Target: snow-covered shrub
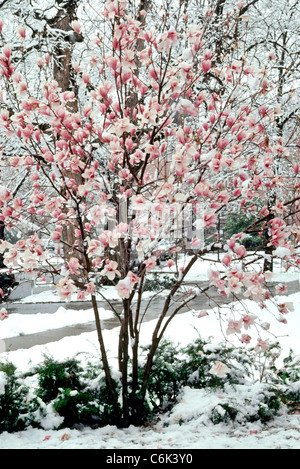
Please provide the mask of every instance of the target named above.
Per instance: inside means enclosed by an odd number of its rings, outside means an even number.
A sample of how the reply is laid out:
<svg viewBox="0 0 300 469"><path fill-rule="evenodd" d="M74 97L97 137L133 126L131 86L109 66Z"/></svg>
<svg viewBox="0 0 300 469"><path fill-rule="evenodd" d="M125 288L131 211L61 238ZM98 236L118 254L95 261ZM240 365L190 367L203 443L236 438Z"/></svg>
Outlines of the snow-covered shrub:
<svg viewBox="0 0 300 469"><path fill-rule="evenodd" d="M85 376L81 376L80 385L76 388L60 388L57 397L52 401L53 409L64 419L60 427L70 427L81 424L93 427L100 427L111 424L118 424L118 417L115 413L104 377L96 378L87 380ZM115 383L117 390L119 385Z"/></svg>
<svg viewBox="0 0 300 469"><path fill-rule="evenodd" d="M278 370L272 363L272 373L258 373L259 377L268 377L262 382L253 375L253 370L260 370L262 362L266 370L270 363L260 356L261 362L256 366L254 351L241 348L235 349L225 344L214 344L199 337L185 348L166 340L162 341L155 355L147 392L147 400L140 412L138 425L148 421L163 412L165 422L181 422L195 419L205 425L220 423L242 425L253 422L265 423L274 417L281 408L298 408L300 400L299 358L291 353L284 361L284 367ZM64 362L59 362L46 356L44 362L35 368L30 375L24 376L11 364L0 365L0 432L21 430L30 425L47 429L70 427L81 424L96 427L108 425L118 425L122 409L120 374L114 371L114 386L119 399L120 412L116 414L105 378L104 370L93 364L83 367L77 358L69 359ZM217 362L223 366L221 373L214 373ZM144 354L149 350L145 346ZM133 404L129 400L129 407Z"/></svg>
<svg viewBox="0 0 300 469"><path fill-rule="evenodd" d="M5 392L5 387L7 383L7 376L5 372L1 371L0 372L0 396L4 394Z"/></svg>
<svg viewBox="0 0 300 469"><path fill-rule="evenodd" d="M286 389L285 394L286 399L287 399L290 406L290 407L297 406L299 409L300 401L300 380L290 384L290 386Z"/></svg>
<svg viewBox="0 0 300 469"><path fill-rule="evenodd" d="M82 424L101 423L100 412L100 405L99 401L93 399L93 397L89 392L82 390L80 391L69 388L60 389L57 397L52 403L54 409L63 419L61 426L64 427L70 427L74 425Z"/></svg>
<svg viewBox="0 0 300 469"><path fill-rule="evenodd" d="M36 426L41 415L39 402L37 398L24 383L24 379L18 376L17 375L14 366L10 364L0 364L0 432L6 431L10 432L22 430L29 425Z"/></svg>
<svg viewBox="0 0 300 469"><path fill-rule="evenodd" d="M248 384L232 386L225 385L224 390L224 394L220 395L220 402L212 409L210 417L211 421L216 424L223 422L227 423L233 421L243 424L242 423L259 421L265 423L272 419L281 407L281 402L276 390L265 383L248 383Z"/></svg>
<svg viewBox="0 0 300 469"><path fill-rule="evenodd" d="M257 422L266 423L275 416L281 407L281 403L276 393L276 390L272 388L266 383L249 383L240 385L225 385L223 389L211 388L194 389L187 386L183 388L182 392L178 398L178 402L173 407L168 416L164 419L167 424L171 424L175 422L180 423L193 420L199 424L207 425L216 424L232 424L243 425L253 422Z"/></svg>
<svg viewBox="0 0 300 469"><path fill-rule="evenodd" d="M224 344L211 345L210 341L205 341L200 337L186 347L181 347L167 340L163 340L157 350L154 359L148 387L148 402L151 406L152 412L170 409L177 399L184 386L188 386L192 388L222 388L226 383L237 384L244 383L246 378L250 376L251 372L252 361L243 349L237 349ZM223 379L209 372L216 361L221 361L228 366L229 371Z"/></svg>
<svg viewBox="0 0 300 469"><path fill-rule="evenodd" d="M37 394L45 403L49 402L57 397L60 389L68 388L75 389L82 389L79 374L83 371L79 365L79 362L75 359L70 359L64 362L59 362L49 357L45 357L45 361L36 368L36 372L38 375L38 382L39 384Z"/></svg>
<svg viewBox="0 0 300 469"><path fill-rule="evenodd" d="M249 378L251 373L252 361L250 356L246 353L244 349L232 347L227 344L222 343L218 344L213 344L209 341L205 341L200 337L183 349L182 352L184 359L181 363L181 376L183 383L193 388L212 387L223 387L225 383L244 383L247 376ZM223 363L230 369L224 378L222 378L210 373L212 365L218 361Z"/></svg>
<svg viewBox="0 0 300 469"><path fill-rule="evenodd" d="M145 280L144 287L144 291L157 291L171 289L169 288L173 287L176 282L175 278L169 275L164 275L164 276L156 274L153 274L153 278L148 278Z"/></svg>
<svg viewBox="0 0 300 469"><path fill-rule="evenodd" d="M288 404L289 408L293 410L294 408L299 409L300 403L300 356L295 354L291 349L288 357L284 358L283 361L284 366L278 370L277 376L282 380L285 386L282 395L282 400Z"/></svg>
<svg viewBox="0 0 300 469"><path fill-rule="evenodd" d="M60 427L72 426L80 423L93 426L103 426L112 423L116 423L117 416L113 414L113 409L103 375L98 367L89 366L87 370L83 369L78 359L74 357L63 362L59 362L50 357L46 357L44 362L35 369L38 376L38 385L36 393L42 400L44 404L50 404L54 410L61 419L59 423Z"/></svg>
<svg viewBox="0 0 300 469"><path fill-rule="evenodd" d="M235 421L240 422L250 422L258 420L264 423L273 417L279 409L282 401L283 404L292 399L299 403L300 397L300 385L297 386L298 381L286 385L282 383L283 370L278 371L275 366L278 348L276 343L270 352L258 353L254 350L232 347L226 343L212 344L210 340L204 340L200 337L183 348L167 340L162 341L155 355L148 388L148 401L152 412L166 411L171 409L181 397L184 389L203 389L211 395L214 391L221 397L211 408L204 407L203 411L208 419L214 423ZM285 359L285 366L284 373L292 379L296 380L300 369L294 366L296 359ZM216 363L220 363L228 370L223 374L218 375L212 371Z"/></svg>
<svg viewBox="0 0 300 469"><path fill-rule="evenodd" d="M297 357L291 349L289 354L285 359L284 357L283 362L284 366L278 371L278 375L284 382L288 384L293 383L300 381L300 357L298 354Z"/></svg>
<svg viewBox="0 0 300 469"><path fill-rule="evenodd" d="M167 340L163 340L160 345L154 357L152 369L147 390L148 404L150 404L152 411L165 410L175 403L179 392L182 386L180 351L180 347Z"/></svg>

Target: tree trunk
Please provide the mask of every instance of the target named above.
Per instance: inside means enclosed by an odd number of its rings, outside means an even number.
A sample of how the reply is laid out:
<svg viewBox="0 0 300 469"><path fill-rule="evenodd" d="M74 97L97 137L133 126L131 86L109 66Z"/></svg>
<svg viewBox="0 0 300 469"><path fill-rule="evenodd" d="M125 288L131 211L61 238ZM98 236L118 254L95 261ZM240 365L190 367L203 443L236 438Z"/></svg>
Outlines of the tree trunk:
<svg viewBox="0 0 300 469"><path fill-rule="evenodd" d="M59 0L57 2L58 6L62 5L56 17L52 20L51 25L62 32L63 38L57 44L53 55L55 59L53 66L53 75L59 86L62 91L73 91L75 94L75 99L68 104L68 109L75 114L78 110L78 89L72 71L72 50L74 43L81 41L81 36L74 32L70 32L72 29L71 22L78 18L76 12L77 8L77 2L63 2ZM67 261L71 257L75 257L79 258L81 262L85 262L81 253L77 250L73 248L78 240L75 235L76 228L78 228L76 219L73 219L68 225L64 227L62 234L62 240L64 257ZM65 176L74 179L79 186L82 182L82 178L80 173L73 173L69 170ZM63 188L63 194L66 195L66 190Z"/></svg>
<svg viewBox="0 0 300 469"><path fill-rule="evenodd" d="M268 271L273 272L273 256L274 246L270 244L269 246L269 244L271 240L268 228L264 230L265 246L264 252L266 257L264 259L263 271L265 272ZM274 194L271 194L269 199L268 202L268 208L272 207L275 203L276 198ZM274 214L272 213L268 216L267 222L269 222L273 217L274 219Z"/></svg>
<svg viewBox="0 0 300 469"><path fill-rule="evenodd" d="M4 222L0 221L0 240L4 240L5 238L5 226ZM4 268L6 267L3 261L4 261L4 257L2 253L0 253L0 268Z"/></svg>

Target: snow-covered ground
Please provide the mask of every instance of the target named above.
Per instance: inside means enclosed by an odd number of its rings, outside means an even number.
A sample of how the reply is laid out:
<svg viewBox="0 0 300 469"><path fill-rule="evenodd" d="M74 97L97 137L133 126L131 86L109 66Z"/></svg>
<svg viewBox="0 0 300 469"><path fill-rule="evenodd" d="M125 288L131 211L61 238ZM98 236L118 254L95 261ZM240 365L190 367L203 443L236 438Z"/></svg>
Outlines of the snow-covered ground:
<svg viewBox="0 0 300 469"><path fill-rule="evenodd" d="M197 415L198 408L201 404L202 394L195 392L192 396L187 394L174 410L172 417L166 422L168 426L164 427L164 419L152 427L143 427L139 428L131 427L121 430L113 426L96 429L84 428L79 430L75 429L65 429L57 431L35 429L31 428L21 432L11 434L5 433L0 434L0 449L88 449L121 450L132 450L131 455L135 455L135 450L149 449L159 455L159 449L165 450L170 449L175 453L179 450L199 449L300 449L300 415L283 415L277 418L267 427L257 424L250 424L246 426L229 427L224 425L208 425L202 422L201 416ZM193 412L194 417L189 421L180 425L176 411ZM202 399L205 405L207 401Z"/></svg>
<svg viewBox="0 0 300 469"><path fill-rule="evenodd" d="M195 390L187 388L169 415L162 416L160 421L152 426L136 428L132 427L122 430L112 426L96 429L89 428L54 430L28 428L24 431L10 434L5 432L0 435L0 449L37 449L41 448L50 449L153 449L198 449L205 448L260 449L277 448L300 449L300 414L289 415L284 411L266 426L259 423L243 425L209 424L205 418L206 410L217 400L222 398L222 393L210 394L204 390ZM86 360L91 361L91 356L98 362L99 356L96 332L88 332L75 337L66 337L59 341L20 350L0 353L0 361L9 361L15 364L17 368L25 372L41 362L46 354L62 361L83 352L80 356L82 361ZM92 310L76 311L59 307L55 314L12 314L6 319L0 322L0 339L86 322L93 320ZM272 342L279 338L283 351L282 357L287 355L291 347L296 354L300 354L300 292L284 297L280 297L281 302L286 301L293 302L295 308L287 316L287 325L277 321L278 312L270 302L270 311L262 310L252 301L245 299L245 304L250 312L271 323L272 336L266 331L263 338L267 338ZM208 315L200 318L192 312L180 314L172 321L167 331L167 337L184 346L197 337L199 332L203 338L213 337L213 343L223 342L224 338L213 310L209 310ZM115 351L119 328L104 331L105 344L110 351L112 363L116 355ZM54 291L46 291L37 297L32 296L23 300L24 302L47 301L55 301ZM142 329L141 343L145 344L149 343L155 321L148 321ZM297 273L285 274L278 269L277 281L283 282L299 278ZM101 309L101 317L105 320L111 313ZM194 274L199 275L199 269L195 269ZM226 313L227 305L222 311Z"/></svg>

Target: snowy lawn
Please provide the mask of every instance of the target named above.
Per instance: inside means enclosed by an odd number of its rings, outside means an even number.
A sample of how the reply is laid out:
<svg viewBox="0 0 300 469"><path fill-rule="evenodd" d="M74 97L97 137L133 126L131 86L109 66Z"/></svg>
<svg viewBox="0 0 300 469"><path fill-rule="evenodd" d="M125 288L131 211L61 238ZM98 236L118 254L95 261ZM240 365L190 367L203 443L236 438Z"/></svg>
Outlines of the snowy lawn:
<svg viewBox="0 0 300 469"><path fill-rule="evenodd" d="M256 449L279 448L300 449L300 414L288 414L285 410L266 426L258 422L243 424L213 424L207 418L208 409L222 401L225 397L221 391L212 393L206 390L185 388L178 402L169 414L163 415L159 421L151 426L137 428L133 427L121 430L113 426L96 429L86 427L75 429L52 430L51 421L45 422L44 429L29 428L21 432L0 434L0 449L44 448L53 449L70 449L74 448L91 449L192 449L211 448ZM80 352L85 352L79 355L83 365L91 361L91 356L98 364L99 356L96 332L88 332L75 337L70 337L42 346L37 346L27 349L1 353L0 360L12 362L22 372L29 371L44 359L45 354L61 361L75 356ZM93 320L92 310L80 311L67 310L61 307L53 314L13 314L0 323L0 338L5 338ZM274 342L279 338L283 350L282 357L286 357L291 347L296 354L300 354L300 292L284 297L280 296L280 302L287 301L293 302L295 308L287 316L288 324L283 324L277 321L278 312L270 302L270 311L262 310L252 301L246 299L244 303L250 312L271 323L271 336L266 330L264 338ZM208 315L200 318L194 313L185 313L174 318L167 331L167 338L184 346L196 338L200 334L204 338L213 337L213 343L223 342L224 338L216 317L216 311L209 310ZM118 328L104 331L105 342L110 352L112 363L115 363L118 332ZM146 344L150 342L154 321L148 321L142 329L141 343ZM100 312L104 320L111 314L104 310ZM49 301L51 293L45 291L44 300ZM284 275L279 273L281 277L280 281L284 280ZM43 293L37 298L41 301ZM224 306L223 313L228 307ZM29 300L34 302L34 297ZM30 301L25 298L24 302Z"/></svg>

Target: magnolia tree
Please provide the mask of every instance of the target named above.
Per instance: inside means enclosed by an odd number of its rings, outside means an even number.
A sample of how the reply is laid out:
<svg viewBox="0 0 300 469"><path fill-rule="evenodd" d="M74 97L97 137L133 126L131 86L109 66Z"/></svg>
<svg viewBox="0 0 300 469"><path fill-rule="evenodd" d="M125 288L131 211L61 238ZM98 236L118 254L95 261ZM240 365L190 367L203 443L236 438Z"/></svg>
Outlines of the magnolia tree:
<svg viewBox="0 0 300 469"><path fill-rule="evenodd" d="M22 232L22 226L30 220L39 228L32 236L23 237L14 244L2 240L1 248L7 266L39 279L50 272L56 280L56 289L62 299L90 299L93 308L107 387L118 424L123 426L141 422L154 355L171 320L194 301L216 288L224 298L248 297L263 306L270 295L267 284L272 273L262 270L265 243L273 247L272 255L285 260L287 266L298 266L300 261L297 249L300 231L291 221L291 214L300 210L298 164L288 159L284 144L273 131L278 112L277 106L263 104L271 89L268 77L268 65L257 69L246 56L235 56L235 49L219 52L206 48L206 28L195 25L180 1L171 19L168 11L160 11L161 22L146 22L150 9L131 10L125 1L113 0L103 6L93 36L84 37L82 26L77 20L72 23L73 32L82 36L82 63L74 60L73 71L79 93L60 89L52 74L52 56L47 52L29 70L14 60L14 49L4 41L0 57L1 77L0 127L2 150L1 162L3 175L27 174L28 197L14 197L8 186L2 185L0 192L1 220L8 230L15 228ZM145 298L146 283L158 266L160 243L165 243L168 256L164 269L175 279L162 298L162 307L154 326L148 355L140 362L140 333L155 298L164 288ZM99 299L104 300L120 324L119 342L116 346L120 379L117 384L103 336ZM232 310L229 318L221 316L227 335L237 334L242 343L251 343L251 327L269 327L253 315ZM256 220L243 232L237 233L226 242L218 238L217 226L220 215L252 212ZM61 236L65 229L75 233L75 242L67 246L69 254L63 266L52 265L41 239L47 236L59 246L68 242ZM208 257L214 264L209 272L209 286L186 285L187 275L195 264ZM261 234L261 247L254 252L247 252L242 240L250 230ZM240 20L241 1L225 18L229 32ZM118 306L105 296L107 282L114 286L120 300ZM279 177L274 167L274 160L285 160L285 173ZM268 193L276 185L277 197L272 207L267 207ZM289 305L279 304L279 320L284 321ZM215 234L213 242L207 243L204 236L207 230ZM258 350L267 349L267 341L260 339L256 345ZM206 9L207 24L214 19L214 10ZM292 199L286 196L287 180L294 190ZM25 39L27 28L21 28L18 33ZM223 252L218 258L213 255L216 250ZM121 389L121 405L117 389L119 385ZM33 88L30 78L36 77Z"/></svg>

